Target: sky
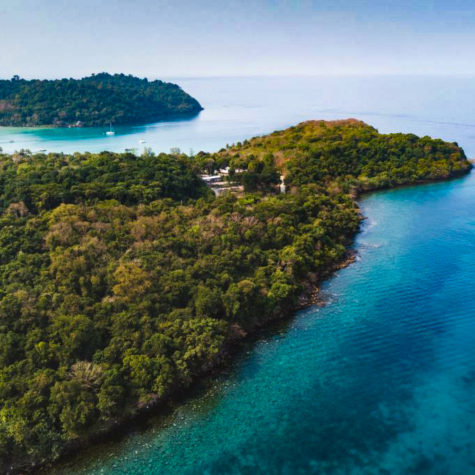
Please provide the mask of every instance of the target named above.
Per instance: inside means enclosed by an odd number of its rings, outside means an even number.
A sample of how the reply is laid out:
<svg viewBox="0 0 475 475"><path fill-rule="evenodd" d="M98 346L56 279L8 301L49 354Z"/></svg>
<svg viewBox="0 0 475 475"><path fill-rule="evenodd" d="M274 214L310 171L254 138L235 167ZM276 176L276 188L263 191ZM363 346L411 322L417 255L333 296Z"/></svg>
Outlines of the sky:
<svg viewBox="0 0 475 475"><path fill-rule="evenodd" d="M475 75L475 0L184 0L0 0L0 77L7 78L17 74L25 78L79 77L103 71L128 73L151 78L213 76L276 75L450 74L459 75Z"/></svg>

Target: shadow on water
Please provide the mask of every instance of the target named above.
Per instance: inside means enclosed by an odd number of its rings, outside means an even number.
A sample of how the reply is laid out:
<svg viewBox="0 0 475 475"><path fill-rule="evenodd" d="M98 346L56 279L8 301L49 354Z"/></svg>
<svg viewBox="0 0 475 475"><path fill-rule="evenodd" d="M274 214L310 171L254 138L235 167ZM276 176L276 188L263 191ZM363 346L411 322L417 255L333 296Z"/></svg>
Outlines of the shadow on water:
<svg viewBox="0 0 475 475"><path fill-rule="evenodd" d="M30 128L12 127L7 128L11 135L26 136L36 136L41 139L50 140L78 140L102 137L109 130L109 126L101 127L34 127ZM184 123L193 121L197 119L202 111L197 111L192 113L172 115L159 121L149 122L141 124L121 125L113 125L116 135L123 135L138 134L146 132L151 129L179 123ZM4 140L0 140L0 144L12 143L9 138Z"/></svg>

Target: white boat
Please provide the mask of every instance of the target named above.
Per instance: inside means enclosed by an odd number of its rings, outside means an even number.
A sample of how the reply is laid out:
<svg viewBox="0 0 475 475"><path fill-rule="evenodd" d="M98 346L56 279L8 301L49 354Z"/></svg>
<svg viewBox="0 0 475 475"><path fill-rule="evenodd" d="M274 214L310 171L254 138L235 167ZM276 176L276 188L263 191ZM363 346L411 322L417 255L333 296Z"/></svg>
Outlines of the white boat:
<svg viewBox="0 0 475 475"><path fill-rule="evenodd" d="M140 144L145 144L146 142L146 141L142 139L140 140L139 141Z"/></svg>
<svg viewBox="0 0 475 475"><path fill-rule="evenodd" d="M109 131L106 132L107 137L108 136L112 136L115 135L115 132L112 127L111 123L110 122L110 127Z"/></svg>

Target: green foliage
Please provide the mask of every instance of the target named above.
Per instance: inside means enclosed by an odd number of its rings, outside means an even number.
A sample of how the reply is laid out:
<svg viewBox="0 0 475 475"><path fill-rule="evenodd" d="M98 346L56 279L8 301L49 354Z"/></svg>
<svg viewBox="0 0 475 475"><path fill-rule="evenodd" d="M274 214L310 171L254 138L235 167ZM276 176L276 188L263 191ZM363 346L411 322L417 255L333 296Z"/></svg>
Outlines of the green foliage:
<svg viewBox="0 0 475 475"><path fill-rule="evenodd" d="M229 165L233 168L245 169L242 175L244 184L250 181L254 189L256 162L261 162L264 168L270 154L274 156L279 168L284 172L286 185L292 187L314 182L332 183L344 190L365 191L421 181L447 178L456 174L466 172L470 166L462 149L455 144L427 137L420 138L412 134L379 134L376 129L360 121L351 119L331 122L317 121L305 122L285 130L276 132L267 136L255 138L239 146L232 147L219 153L219 162L221 166Z"/></svg>
<svg viewBox="0 0 475 475"><path fill-rule="evenodd" d="M102 126L112 124L131 124L152 122L167 118L198 113L202 108L196 100L187 94L177 85L156 80L139 79L130 75L101 73L80 79L42 80L27 80L16 78L9 80L0 80L0 126L35 126L44 125L67 126Z"/></svg>
<svg viewBox="0 0 475 475"><path fill-rule="evenodd" d="M135 157L127 154L41 155L0 156L0 405L0 470L8 464L56 457L67 444L151 402L163 399L218 363L232 338L291 311L308 276L317 280L346 255L346 247L361 223L358 208L350 193L358 189L450 175L469 168L462 150L453 144L405 136L380 136L368 126L352 122L345 124L306 124L212 155L198 154L193 160L181 155ZM193 171L215 164L245 169L241 174L254 174L254 194L212 196ZM275 182L283 172L292 192L275 194ZM412 158L399 160L396 151L389 153L388 143L403 153Z"/></svg>
<svg viewBox="0 0 475 475"><path fill-rule="evenodd" d="M155 156L147 155L137 156L129 153L115 154L109 152L68 155L59 154L37 155L22 152L12 156L0 154L0 208L15 216L26 216L29 211L50 210L64 203L88 203L112 199L127 205L150 202L165 197L182 200L210 195L210 191L192 170L192 164L186 156L173 156L162 154Z"/></svg>

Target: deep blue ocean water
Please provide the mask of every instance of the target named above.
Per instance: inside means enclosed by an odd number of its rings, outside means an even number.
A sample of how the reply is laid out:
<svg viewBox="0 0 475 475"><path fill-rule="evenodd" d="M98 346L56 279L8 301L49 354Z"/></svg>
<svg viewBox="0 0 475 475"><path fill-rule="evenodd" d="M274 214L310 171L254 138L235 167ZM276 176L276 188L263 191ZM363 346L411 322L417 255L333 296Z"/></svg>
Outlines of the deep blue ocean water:
<svg viewBox="0 0 475 475"><path fill-rule="evenodd" d="M366 219L361 233L356 238L357 261L339 272L322 286L327 305L299 312L287 325L268 331L239 355L235 364L206 389L190 399L166 417L157 417L147 430L136 430L118 442L97 447L57 468L55 473L154 474L204 473L209 474L468 474L475 473L475 304L473 285L475 281L475 172L468 176L452 181L375 193L362 197L360 204ZM475 94L459 102L459 93L446 86L443 93L416 77L411 102L406 94L390 97L373 86L373 106L380 103L380 110L371 120L361 112L336 110L329 115L362 117L383 129L431 133L457 142L475 153L475 140L467 106L474 101ZM237 134L244 130L246 120L236 118L235 131L224 131L234 120L217 125L217 135ZM289 120L296 121L308 106L309 89L293 93L301 96L301 109L295 108ZM256 120L249 125L249 135L264 132L257 124L260 117L271 115L256 107ZM363 101L350 90L346 96L351 104ZM431 91L433 95L430 109L424 108ZM369 98L370 86L360 84ZM243 117L253 116L243 105ZM209 79L194 87L207 88ZM472 88L469 80L462 80L464 87ZM320 110L313 117L324 117Z"/></svg>

